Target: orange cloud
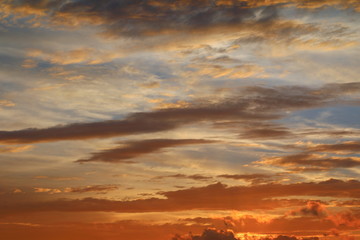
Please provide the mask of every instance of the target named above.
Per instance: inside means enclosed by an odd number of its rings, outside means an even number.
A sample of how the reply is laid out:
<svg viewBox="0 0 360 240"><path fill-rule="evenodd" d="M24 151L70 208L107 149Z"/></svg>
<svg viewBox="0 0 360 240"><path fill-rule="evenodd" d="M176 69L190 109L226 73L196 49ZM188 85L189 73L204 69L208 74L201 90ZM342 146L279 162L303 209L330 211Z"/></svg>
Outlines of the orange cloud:
<svg viewBox="0 0 360 240"><path fill-rule="evenodd" d="M337 214L326 215L330 212L324 213L322 208L318 216L318 208L311 210L315 204L308 204L304 209L310 210L302 213L305 216L293 217L280 216L272 217L269 221L265 221L260 217L256 217L249 215L238 217L229 217L231 216L216 218L193 218L181 219L185 223L197 224L219 229L224 228L234 231L241 240L246 239L246 235L251 239L260 239L264 240L268 239L323 239L318 235L323 236L335 235L341 238L347 236L345 232L354 230L356 231L358 225L354 225L356 219L353 213L348 212L352 217L347 217L351 223L346 225L344 224L341 226L329 218L339 215ZM294 235L291 237L284 237L289 234ZM280 235L275 238L274 235Z"/></svg>
<svg viewBox="0 0 360 240"><path fill-rule="evenodd" d="M355 213L349 210L342 211L334 213L328 210L327 210L325 205L319 202L311 201L307 202L307 206L291 212L292 215L296 215L311 216L321 218L323 219L332 221L336 226L337 227L341 226L344 227L348 227L355 228L360 226L360 214L359 212Z"/></svg>
<svg viewBox="0 0 360 240"><path fill-rule="evenodd" d="M47 193L51 194L60 193L84 193L93 192L102 193L106 193L110 191L117 190L118 188L118 186L114 185L89 185L91 186L77 187L68 187L61 190L62 189L54 188L40 188L38 187L34 188L34 192L39 193Z"/></svg>
<svg viewBox="0 0 360 240"><path fill-rule="evenodd" d="M14 146L16 147L10 146L4 147L0 147L0 153L16 153L23 152L31 150L34 146L30 145L26 145L22 146Z"/></svg>
<svg viewBox="0 0 360 240"><path fill-rule="evenodd" d="M300 210L292 211L291 214L294 215L298 215L298 214L307 216L307 215L311 216L315 216L319 217L328 215L328 213L324 205L319 202L311 201L310 200L307 204L307 206L299 209Z"/></svg>
<svg viewBox="0 0 360 240"><path fill-rule="evenodd" d="M276 157L266 157L258 163L271 164L280 166L284 166L290 169L297 171L309 171L326 170L334 168L350 168L360 166L360 157L336 156L327 156L332 153L341 154L354 154L360 151L360 143L356 141L351 141L347 142L332 144L309 144L304 148L300 148L305 151L291 155Z"/></svg>
<svg viewBox="0 0 360 240"><path fill-rule="evenodd" d="M15 103L11 102L13 101L5 100L0 100L0 106L8 107L12 107L15 106Z"/></svg>
<svg viewBox="0 0 360 240"><path fill-rule="evenodd" d="M356 141L350 141L341 143L333 144L319 144L309 148L310 151L323 152L345 153L355 153L360 152L360 142Z"/></svg>
<svg viewBox="0 0 360 240"><path fill-rule="evenodd" d="M309 171L326 170L334 168L350 168L360 166L360 158L356 157L329 157L317 154L303 153L291 155L280 157L272 157L264 158L264 160L257 162L264 164L271 164L280 166L284 166L290 169L297 171Z"/></svg>
<svg viewBox="0 0 360 240"><path fill-rule="evenodd" d="M88 64L86 65L98 64L112 61L112 60L121 56L119 53L111 52L103 52L96 49L90 48L78 48L71 50L65 51L61 51L47 52L40 50L36 49L32 49L28 51L27 56L42 60L47 61L53 64L63 65L74 64ZM26 68L31 68L36 67L36 61L33 59L28 59L24 61L22 66ZM71 78L67 80L77 80Z"/></svg>
<svg viewBox="0 0 360 240"><path fill-rule="evenodd" d="M38 64L35 60L31 59L26 59L21 66L25 68L33 68L37 67Z"/></svg>
<svg viewBox="0 0 360 240"><path fill-rule="evenodd" d="M2 213L7 214L33 212L59 211L72 212L93 211L116 212L129 213L178 211L193 210L242 210L271 209L304 204L304 200L299 200L277 199L281 197L296 196L303 196L336 197L341 198L345 197L356 198L360 198L360 181L344 181L331 179L327 181L316 183L300 183L283 185L281 184L268 184L245 186L240 186L228 187L220 183L209 185L204 187L200 187L174 191L163 192L157 193L163 196L163 198L156 198L140 199L129 201L120 201L90 198L78 199L59 199L59 200L35 202L29 201L27 203L17 204L16 201L5 201ZM58 193L51 189L37 188L37 192Z"/></svg>
<svg viewBox="0 0 360 240"><path fill-rule="evenodd" d="M191 68L196 68L197 70L198 68L197 73L201 75L206 75L210 76L214 78L226 77L231 79L246 78L263 73L264 69L262 67L255 65L248 64L233 66L235 67L225 67L220 65L208 64L196 64L194 65L190 65Z"/></svg>
<svg viewBox="0 0 360 240"><path fill-rule="evenodd" d="M46 193L53 194L59 193L63 192L59 189L53 188L44 188L36 187L35 189L34 187L34 192L39 193Z"/></svg>

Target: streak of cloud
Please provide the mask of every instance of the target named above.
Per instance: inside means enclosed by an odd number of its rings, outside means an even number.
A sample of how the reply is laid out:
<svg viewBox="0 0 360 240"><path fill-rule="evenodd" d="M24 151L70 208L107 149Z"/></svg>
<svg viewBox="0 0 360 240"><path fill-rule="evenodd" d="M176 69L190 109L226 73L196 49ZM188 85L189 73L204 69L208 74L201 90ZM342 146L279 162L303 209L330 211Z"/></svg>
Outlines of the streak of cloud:
<svg viewBox="0 0 360 240"><path fill-rule="evenodd" d="M86 159L82 159L75 161L81 163L97 161L117 163L131 163L133 158L147 154L153 153L166 148L186 145L201 144L205 144L214 143L215 141L206 140L200 139L153 139L149 140L137 141L129 142L125 143L125 146L120 147L106 150L99 152L93 153L92 156Z"/></svg>
<svg viewBox="0 0 360 240"><path fill-rule="evenodd" d="M345 181L331 179L326 181L317 183L301 183L282 185L284 184L269 184L246 186L237 186L229 187L220 183L210 185L203 187L191 188L182 190L163 192L158 193L165 198L158 198L140 199L129 201L118 201L112 200L91 198L77 199L62 199L44 202L30 202L19 204L9 201L4 202L5 207L1 210L0 214L12 214L18 212L29 212L62 211L71 212L94 211L116 212L129 213L180 211L201 209L216 210L242 210L271 209L302 204L305 202L300 200L272 199L273 198L293 196L350 197L351 198L360 198L360 182L355 180ZM56 193L50 189L40 189L40 187L37 192Z"/></svg>

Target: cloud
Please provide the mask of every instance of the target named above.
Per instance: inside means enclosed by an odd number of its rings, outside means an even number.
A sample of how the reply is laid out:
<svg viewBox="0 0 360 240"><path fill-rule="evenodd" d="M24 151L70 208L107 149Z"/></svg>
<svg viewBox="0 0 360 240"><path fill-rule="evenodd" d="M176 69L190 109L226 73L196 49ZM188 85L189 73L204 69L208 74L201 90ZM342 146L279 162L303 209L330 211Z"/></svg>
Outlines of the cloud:
<svg viewBox="0 0 360 240"><path fill-rule="evenodd" d="M341 226L356 227L356 228L360 227L360 214L355 214L350 211L344 211L342 212L336 213L328 216L328 219L332 221L337 226Z"/></svg>
<svg viewBox="0 0 360 240"><path fill-rule="evenodd" d="M0 147L0 153L16 153L23 152L31 150L34 146L30 145L25 145L23 146L12 146Z"/></svg>
<svg viewBox="0 0 360 240"><path fill-rule="evenodd" d="M304 153L295 154L286 156L278 157L267 157L257 163L266 164L270 164L280 166L284 166L290 169L297 171L309 171L328 170L334 168L351 168L355 167L360 166L360 158L356 157L329 157L322 155L318 154Z"/></svg>
<svg viewBox="0 0 360 240"><path fill-rule="evenodd" d="M319 202L313 201L308 201L306 206L297 210L291 211L291 215L300 215L305 216L316 217L332 221L338 228L340 226L345 227L343 226L350 227L359 227L360 225L360 214L355 212L355 213L349 210L342 211L338 212L332 212L328 210L327 210L325 205Z"/></svg>
<svg viewBox="0 0 360 240"><path fill-rule="evenodd" d="M360 142L356 141L349 141L347 142L340 143L334 144L319 144L309 148L309 151L321 152L325 152L344 153L355 153L360 152Z"/></svg>
<svg viewBox="0 0 360 240"><path fill-rule="evenodd" d="M87 24L104 26L106 34L111 34L137 36L142 35L167 34L179 31L194 31L198 29L214 28L234 26L253 20L261 22L268 22L278 17L276 9L284 6L295 5L301 8L318 8L326 6L338 6L344 8L352 8L359 9L360 5L356 0L347 1L337 0L327 1L323 0L312 2L301 0L286 0L256 1L252 0L242 1L207 0L199 1L177 1L155 0L156 1L108 0L99 2L95 0L64 1L30 1L21 0L19 1L6 1L1 4L3 14L7 16L12 14L18 17L27 17L32 16L40 22L40 19L50 21L52 24L59 25L77 26ZM34 24L34 19L30 18L29 22ZM254 13L257 9L257 15Z"/></svg>
<svg viewBox="0 0 360 240"><path fill-rule="evenodd" d="M110 149L95 153L93 153L91 157L86 159L82 159L75 161L80 163L97 161L117 163L121 162L126 163L133 162L128 160L147 154L153 153L165 148L180 146L184 145L201 144L205 144L214 143L215 141L206 140L200 139L150 139L152 140L134 141L125 143L122 147Z"/></svg>
<svg viewBox="0 0 360 240"><path fill-rule="evenodd" d="M269 237L261 238L261 240L319 240L319 237L310 237L302 238L298 238L294 236L290 236L280 235L276 237Z"/></svg>
<svg viewBox="0 0 360 240"><path fill-rule="evenodd" d="M294 215L301 215L310 216L323 217L328 215L328 211L326 210L325 205L319 202L311 201L310 200L307 204L307 206L299 209L300 210L292 211L291 214Z"/></svg>
<svg viewBox="0 0 360 240"><path fill-rule="evenodd" d="M360 166L360 158L356 156L349 157L348 154L355 154L359 152L360 148L360 143L356 141L349 141L345 142L332 144L308 144L304 147L299 147L304 151L295 154L277 157L266 157L261 161L257 162L264 164L271 164L280 166L284 166L290 169L297 171L310 171L327 170L335 168L351 168L355 167ZM341 156L340 154L345 154L345 156ZM335 156L332 154L337 154Z"/></svg>
<svg viewBox="0 0 360 240"><path fill-rule="evenodd" d="M324 130L314 129L310 129L308 130L303 132L302 134L309 136L312 135L318 135L316 136L322 135L326 135L330 137L345 137L350 136L348 137L358 136L360 133L357 129L346 130L342 129L332 129Z"/></svg>
<svg viewBox="0 0 360 240"><path fill-rule="evenodd" d="M12 107L16 105L16 104L9 100L0 100L0 107Z"/></svg>
<svg viewBox="0 0 360 240"><path fill-rule="evenodd" d="M203 217L180 219L186 224L205 226L210 226L211 228L218 229L225 228L237 233L240 239L269 240L281 239L318 240L319 233L323 233L324 236L333 235L340 237L340 233L347 230L356 230L359 225L359 215L354 212L349 211L336 213L332 213L319 204L309 200L306 207L296 210L296 216L274 216L270 217L267 215L246 215L219 217ZM184 236L181 238L177 239L189 239ZM290 233L296 236L288 236Z"/></svg>
<svg viewBox="0 0 360 240"><path fill-rule="evenodd" d="M262 174L222 174L224 175L219 175L216 177L232 179L237 180L242 180L249 181L253 184L265 183L266 182L270 181L273 176L272 175Z"/></svg>
<svg viewBox="0 0 360 240"><path fill-rule="evenodd" d="M244 127L244 129L240 135L241 138L250 139L263 139L282 138L287 138L294 137L295 135L291 130L283 126L275 125L277 124L267 123L257 122L256 124L252 123L251 125Z"/></svg>
<svg viewBox="0 0 360 240"><path fill-rule="evenodd" d="M252 10L239 4L231 6L217 5L209 1L194 2L190 1L173 2L165 1L141 1L123 0L125 1L111 0L103 1L99 2L95 0L82 0L78 1L61 2L59 1L45 1L32 3L25 1L19 1L15 4L11 2L7 2L3 4L4 11L8 14L17 14L21 16L35 15L36 16L48 16L47 20L56 25L60 25L77 26L85 24L99 25L104 26L106 34L117 35L140 36L170 33L178 30L189 31L201 28L205 28L239 24L247 18L254 17Z"/></svg>
<svg viewBox="0 0 360 240"><path fill-rule="evenodd" d="M175 175L158 176L153 178L156 179L172 178L185 179L200 180L200 181L204 180L208 180L213 178L209 176L206 176L198 174L191 175L179 174L173 174Z"/></svg>
<svg viewBox="0 0 360 240"><path fill-rule="evenodd" d="M24 60L21 66L25 68L29 68L30 70L30 68L34 68L38 66L38 64L35 60L31 59L28 59Z"/></svg>
<svg viewBox="0 0 360 240"><path fill-rule="evenodd" d="M206 226L217 229L226 228L236 233L242 239L265 240L282 239L317 240L320 232L327 236L329 232L334 232L336 226L332 221L326 218L312 217L306 216L294 217L274 216L270 217L267 215L260 215L256 216L252 215L241 215L239 216L232 216L208 218L204 218L200 217L194 218L180 219L186 224L190 224L195 225ZM355 230L357 226L349 226L347 229ZM289 236L290 233L296 236ZM187 240L186 235L183 238Z"/></svg>
<svg viewBox="0 0 360 240"><path fill-rule="evenodd" d="M78 28L85 25L95 26L100 31L100 35L106 38L128 38L132 40L117 51L103 52L93 49L89 50L75 49L65 52L54 52L41 54L43 59L56 64L70 64L74 63L95 64L111 61L116 58L146 49L147 51L162 50L168 51L173 50L195 49L205 42L213 42L219 33L232 41L234 34L253 37L242 37L234 42L234 46L248 42L252 43L270 40L274 55L283 55L295 48L302 50L335 50L355 46L357 42L344 38L344 33L333 32L326 33L314 24L306 24L290 20L286 21L280 18L277 10L287 6L297 6L305 8L310 5L301 0L277 1L264 1L254 3L252 0L244 1L204 0L200 2L187 1L171 2L164 0L147 1L117 0L108 0L99 2L95 0L67 1L51 1L31 2L20 0L15 3L11 1L6 1L0 5L3 14L8 18L21 18L29 24L35 27L44 26ZM242 64L233 69L216 64L210 64L199 69L200 74L216 77L225 76L229 78L244 78L254 76L262 76L263 67L252 64ZM327 6L360 7L354 3L346 4L339 0L330 2L317 1L318 7ZM310 33L314 34L304 38L302 35ZM24 63L25 67L34 65Z"/></svg>
<svg viewBox="0 0 360 240"><path fill-rule="evenodd" d="M73 49L66 51L44 52L38 57L54 64L71 64L75 63L90 64L97 64L111 61L135 52L148 51L190 50L195 49L204 44L213 42L221 33L223 38L233 42L234 32L237 36L252 36L250 37L240 37L238 41L234 41L232 46L238 46L244 43L257 43L266 41L270 42L266 49L259 51L263 54L270 51L275 56L282 56L294 51L294 46L301 51L306 50L335 50L358 45L357 41L351 41L343 36L351 35L334 31L326 32L321 28L325 26L281 19L277 10L287 6L310 6L301 0L277 1L263 1L255 3L251 0L245 1L234 1L214 0L204 0L196 3L191 1L170 2L166 0L149 1L115 0L108 0L99 2L95 0L67 1L44 1L34 3L22 0L15 2L6 1L0 5L0 11L8 18L22 18L22 20L35 27L41 26L78 28L82 26L91 25L100 31L100 35L106 38L124 38L132 39L115 51L103 51L95 49ZM233 78L260 77L264 76L262 67L252 63L238 65L234 67L226 67L219 64L210 64L202 66L197 66L200 74L208 76ZM355 3L345 4L339 0L335 0L331 2L322 2L319 7L328 5L332 6L355 7ZM25 67L35 65L23 63Z"/></svg>
<svg viewBox="0 0 360 240"><path fill-rule="evenodd" d="M205 229L202 234L203 235L198 235L187 237L176 236L171 239L173 240L237 240L239 239L235 238L234 233L230 231L219 230L213 229Z"/></svg>
<svg viewBox="0 0 360 240"><path fill-rule="evenodd" d="M191 226L185 226L181 224L173 224L169 223L165 224L156 224L139 221L124 220L108 223L110 222L94 222L88 223L78 222L73 219L69 222L63 220L59 214L55 212L55 215L45 215L51 217L51 220L56 219L62 219L54 224L48 219L42 224L37 225L33 223L23 224L17 224L22 221L0 224L0 231L4 239L28 239L47 240L45 239L60 240L64 239L73 240L87 240L110 239L132 239L137 240L144 239L145 235L147 240L170 240L174 233L179 232L187 232L191 230L201 231L204 227ZM85 218L90 216L88 215L84 215ZM79 219L79 217L75 217L75 219Z"/></svg>
<svg viewBox="0 0 360 240"><path fill-rule="evenodd" d="M1 211L2 214L9 214L19 212L33 212L56 211L73 212L94 211L115 212L130 213L153 212L183 211L188 210L240 210L271 209L305 204L303 200L292 199L273 199L276 198L294 196L307 196L360 198L360 182L355 180L345 181L331 179L326 181L317 183L301 183L282 185L284 184L268 184L245 186L237 186L229 187L220 183L210 185L203 187L199 187L173 191L159 192L162 198L155 198L139 199L128 201L118 201L114 200L90 198L76 199L62 199L38 202L30 201L19 203L16 201L6 201L2 203L4 207ZM38 192L52 192L52 189L39 189Z"/></svg>
<svg viewBox="0 0 360 240"><path fill-rule="evenodd" d="M42 179L46 180L63 181L74 181L83 180L83 178L79 177L53 177L40 175L38 176L33 177L33 179L39 179L37 180Z"/></svg>
<svg viewBox="0 0 360 240"><path fill-rule="evenodd" d="M17 188L13 190L13 193L18 194L19 193L23 193L23 191L21 189Z"/></svg>
<svg viewBox="0 0 360 240"><path fill-rule="evenodd" d="M341 207L342 206L349 206L351 207L356 206L360 206L360 200L350 200L346 201L336 201L336 205Z"/></svg>
<svg viewBox="0 0 360 240"><path fill-rule="evenodd" d="M197 74L203 75L210 76L213 78L219 78L224 77L228 79L231 79L246 78L261 74L265 71L262 67L252 64L247 64L239 65L231 67L227 67L219 65L213 64L193 64L189 66L189 67L197 69Z"/></svg>
<svg viewBox="0 0 360 240"><path fill-rule="evenodd" d="M346 83L344 84L334 84L328 85L318 88L311 88L295 86L265 87L256 86L242 89L237 96L227 99L217 99L199 100L186 107L160 109L149 112L140 112L131 114L124 119L99 122L81 123L70 124L41 129L37 129L33 128L13 131L0 131L0 143L11 144L23 143L44 142L67 140L78 140L94 138L103 138L130 135L144 133L151 133L172 130L184 125L192 123L209 122L214 122L228 120L238 120L251 122L278 119L284 115L285 111L305 109L334 104L347 103L353 103L352 94L356 93L360 91L360 83Z"/></svg>
<svg viewBox="0 0 360 240"><path fill-rule="evenodd" d="M110 191L117 190L118 188L118 186L114 185L90 185L92 186L78 187L74 187L66 188L65 187L64 192L79 193L97 192L100 192L105 193Z"/></svg>
<svg viewBox="0 0 360 240"><path fill-rule="evenodd" d="M106 193L110 191L113 191L118 189L118 186L114 185L89 185L91 186L77 187L68 187L63 189L53 188L40 188L38 187L34 188L34 192L39 193L47 193L51 194L60 193L87 193L91 192L102 193Z"/></svg>
<svg viewBox="0 0 360 240"><path fill-rule="evenodd" d="M36 67L36 63L35 59L44 61L47 61L53 64L61 65L78 64L83 64L88 65L99 64L112 61L112 60L121 56L122 55L113 51L109 52L106 52L99 50L91 48L79 48L66 51L62 51L46 52L42 50L36 49L32 49L27 52L27 56L34 58L34 59L28 59L24 61L23 67L27 68L31 68Z"/></svg>
<svg viewBox="0 0 360 240"><path fill-rule="evenodd" d="M39 193L46 193L53 194L59 193L63 192L59 189L55 188L45 188L35 187L34 190L34 192Z"/></svg>

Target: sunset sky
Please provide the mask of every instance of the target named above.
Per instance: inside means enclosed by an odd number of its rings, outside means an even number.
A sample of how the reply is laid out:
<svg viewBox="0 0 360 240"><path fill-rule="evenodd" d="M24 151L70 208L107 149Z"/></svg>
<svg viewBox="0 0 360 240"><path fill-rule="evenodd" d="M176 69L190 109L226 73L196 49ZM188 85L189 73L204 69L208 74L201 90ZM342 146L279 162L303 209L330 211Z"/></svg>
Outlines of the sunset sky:
<svg viewBox="0 0 360 240"><path fill-rule="evenodd" d="M0 240L360 240L360 1L355 0L27 0L0 0Z"/></svg>

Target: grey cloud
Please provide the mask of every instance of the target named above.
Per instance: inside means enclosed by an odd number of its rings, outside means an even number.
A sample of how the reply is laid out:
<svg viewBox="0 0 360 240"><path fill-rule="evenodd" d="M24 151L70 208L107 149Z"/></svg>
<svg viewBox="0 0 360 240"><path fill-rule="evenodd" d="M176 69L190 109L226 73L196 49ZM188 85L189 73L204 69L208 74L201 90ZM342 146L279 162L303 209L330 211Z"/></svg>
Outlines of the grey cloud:
<svg viewBox="0 0 360 240"><path fill-rule="evenodd" d="M150 139L152 140L134 141L125 143L125 146L120 147L106 150L98 152L92 154L92 156L86 159L81 159L76 162L80 163L97 161L108 162L117 162L128 163L132 161L128 159L131 159L147 154L158 151L165 148L180 146L184 145L199 144L205 144L214 143L214 141L198 139Z"/></svg>

